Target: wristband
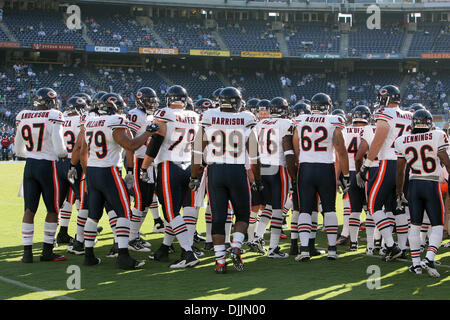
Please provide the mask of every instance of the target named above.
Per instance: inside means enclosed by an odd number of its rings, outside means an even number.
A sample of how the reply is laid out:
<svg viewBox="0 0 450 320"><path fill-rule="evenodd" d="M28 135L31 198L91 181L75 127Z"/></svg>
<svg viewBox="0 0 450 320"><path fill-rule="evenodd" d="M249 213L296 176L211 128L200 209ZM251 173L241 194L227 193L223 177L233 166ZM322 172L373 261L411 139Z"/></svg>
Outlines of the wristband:
<svg viewBox="0 0 450 320"><path fill-rule="evenodd" d="M365 160L363 165L367 167L370 167L373 161L372 161L368 159Z"/></svg>
<svg viewBox="0 0 450 320"><path fill-rule="evenodd" d="M286 156L290 155L294 155L294 151L292 150L287 150L289 151L285 151L284 154Z"/></svg>
<svg viewBox="0 0 450 320"><path fill-rule="evenodd" d="M194 150L192 151L194 154L203 155L203 152L202 151Z"/></svg>

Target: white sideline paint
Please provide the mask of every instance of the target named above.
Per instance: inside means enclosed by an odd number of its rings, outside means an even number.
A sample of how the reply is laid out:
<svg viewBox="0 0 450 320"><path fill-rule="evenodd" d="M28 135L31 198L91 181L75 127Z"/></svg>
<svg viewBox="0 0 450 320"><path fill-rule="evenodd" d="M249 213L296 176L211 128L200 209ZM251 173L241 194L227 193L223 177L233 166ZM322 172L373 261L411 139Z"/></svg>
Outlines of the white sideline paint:
<svg viewBox="0 0 450 320"><path fill-rule="evenodd" d="M77 300L75 299L70 297L64 296L59 295L50 291L45 290L37 287L30 286L24 283L17 281L13 280L0 276L0 281L2 281L22 288L30 290L36 292L40 292L49 297L53 298L57 298L65 300Z"/></svg>

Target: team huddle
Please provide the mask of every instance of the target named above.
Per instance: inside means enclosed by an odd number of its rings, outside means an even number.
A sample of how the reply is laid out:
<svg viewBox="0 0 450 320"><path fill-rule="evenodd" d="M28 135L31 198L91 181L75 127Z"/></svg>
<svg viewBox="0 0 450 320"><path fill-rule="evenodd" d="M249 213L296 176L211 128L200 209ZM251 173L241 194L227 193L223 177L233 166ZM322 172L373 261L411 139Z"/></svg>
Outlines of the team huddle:
<svg viewBox="0 0 450 320"><path fill-rule="evenodd" d="M418 275L425 269L431 277L440 277L433 261L442 241L445 209L439 184L440 175L447 177L450 167L447 134L434 126L431 113L421 104L400 109L400 90L392 85L382 87L378 94L378 104L373 113L367 106L357 106L349 113L333 108L331 97L321 92L290 107L284 98L243 100L240 91L233 87L216 89L211 99L203 98L194 102L183 87L176 85L168 88L162 107L155 91L147 86L139 89L135 95L136 107L127 113L121 95L100 91L92 98L83 92L68 99L64 114L60 110L56 92L50 88L37 89L33 110L23 110L17 115L15 147L17 155L26 159L23 180L25 211L22 225L23 263L32 263L34 220L41 194L47 210L44 226L44 243L40 261L61 261L67 258L53 252L54 242L67 244L69 253L84 255L84 264L90 266L102 263L94 253L99 221L105 209L114 235L114 243L107 257L117 257L117 266L122 269L141 268L145 263L132 258L129 251L150 252L150 244L141 237L140 230L149 210L154 220L154 232L164 232L163 244L153 253L149 253L149 260L168 261L176 237L181 249L181 257L168 267L175 269L196 266L205 251L213 251L216 258L215 273L227 273L227 255L237 271L244 270L243 247L276 260L295 256L295 261L308 262L312 256L324 254L315 247L318 213L322 213L328 243L327 260L338 260L337 247L343 239L348 239L351 252L357 250L362 211L366 213L365 228L367 240L366 255L378 252L388 261L407 257L408 248L413 262L408 270ZM196 228L199 211L205 205L206 240L202 251L194 245L198 237ZM279 245L288 210L291 212L290 253L282 252ZM336 207L336 193L344 195L344 224L339 240ZM73 239L67 232L74 203L78 211L76 235ZM421 260L425 239L421 230L423 224L430 224L426 257ZM267 249L264 236L270 222L270 241ZM160 205L164 220L158 215Z"/></svg>

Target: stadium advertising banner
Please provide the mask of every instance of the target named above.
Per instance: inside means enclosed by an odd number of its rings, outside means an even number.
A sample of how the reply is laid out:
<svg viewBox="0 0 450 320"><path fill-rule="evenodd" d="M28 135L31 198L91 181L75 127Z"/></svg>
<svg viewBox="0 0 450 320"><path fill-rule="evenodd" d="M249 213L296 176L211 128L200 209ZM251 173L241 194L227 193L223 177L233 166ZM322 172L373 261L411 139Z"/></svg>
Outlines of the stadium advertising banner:
<svg viewBox="0 0 450 320"><path fill-rule="evenodd" d="M282 53L280 52L263 52L245 51L241 51L241 57L258 58L282 58Z"/></svg>
<svg viewBox="0 0 450 320"><path fill-rule="evenodd" d="M117 47L101 46L87 45L86 47L86 51L88 52L92 52L111 53L127 53L127 48L125 47Z"/></svg>
<svg viewBox="0 0 450 320"><path fill-rule="evenodd" d="M169 48L141 48L143 47L139 48L139 53L142 54L146 54L165 55L178 55L178 50L176 47L175 49Z"/></svg>
<svg viewBox="0 0 450 320"><path fill-rule="evenodd" d="M450 53L422 53L421 55L421 59L450 59Z"/></svg>
<svg viewBox="0 0 450 320"><path fill-rule="evenodd" d="M195 56L215 56L226 57L230 57L230 51L216 50L206 50L194 49L190 49L190 55Z"/></svg>
<svg viewBox="0 0 450 320"><path fill-rule="evenodd" d="M32 48L32 49L39 50L45 50L64 51L73 51L75 50L75 46L74 45L66 44L56 44L38 43L33 43Z"/></svg>
<svg viewBox="0 0 450 320"><path fill-rule="evenodd" d="M404 55L400 54L392 54L388 53L382 54L373 54L369 53L369 54L364 55L363 54L362 59L402 59Z"/></svg>
<svg viewBox="0 0 450 320"><path fill-rule="evenodd" d="M322 53L313 53L315 54L309 53L300 54L300 57L306 59L340 59L342 55L338 54Z"/></svg>
<svg viewBox="0 0 450 320"><path fill-rule="evenodd" d="M0 42L0 48L19 48L21 46L20 43L21 42Z"/></svg>

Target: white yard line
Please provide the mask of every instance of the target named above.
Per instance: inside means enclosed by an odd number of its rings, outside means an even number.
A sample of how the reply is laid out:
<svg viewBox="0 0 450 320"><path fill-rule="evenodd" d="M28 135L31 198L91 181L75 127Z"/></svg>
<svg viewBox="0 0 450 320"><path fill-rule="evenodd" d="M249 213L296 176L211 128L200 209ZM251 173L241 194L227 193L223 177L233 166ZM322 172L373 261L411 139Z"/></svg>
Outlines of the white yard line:
<svg viewBox="0 0 450 320"><path fill-rule="evenodd" d="M27 284L17 281L13 280L0 276L0 281L2 281L22 288L30 290L36 292L40 292L49 297L53 298L57 298L65 300L77 300L75 299L70 297L59 295L51 291L49 291L36 287L27 285Z"/></svg>

